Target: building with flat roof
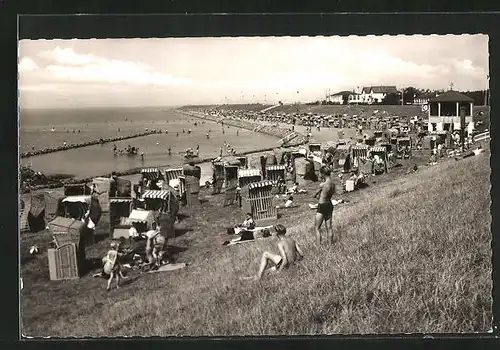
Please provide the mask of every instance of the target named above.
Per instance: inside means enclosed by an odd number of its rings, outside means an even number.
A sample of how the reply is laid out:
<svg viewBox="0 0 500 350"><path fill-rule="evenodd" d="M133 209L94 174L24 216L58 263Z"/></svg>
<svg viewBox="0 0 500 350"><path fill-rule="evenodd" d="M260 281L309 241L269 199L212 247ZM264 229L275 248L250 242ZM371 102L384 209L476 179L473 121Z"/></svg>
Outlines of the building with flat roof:
<svg viewBox="0 0 500 350"><path fill-rule="evenodd" d="M352 94L352 92L350 91L341 91L337 93L329 96L328 95L329 102L331 102L337 104L344 104L344 102L347 102L350 94Z"/></svg>
<svg viewBox="0 0 500 350"><path fill-rule="evenodd" d="M428 118L428 131L430 132L449 131L460 130L460 119L461 115L465 115L465 127L470 135L474 129L473 114L473 110L474 100L471 98L463 94L456 91L450 90L434 98L429 99Z"/></svg>

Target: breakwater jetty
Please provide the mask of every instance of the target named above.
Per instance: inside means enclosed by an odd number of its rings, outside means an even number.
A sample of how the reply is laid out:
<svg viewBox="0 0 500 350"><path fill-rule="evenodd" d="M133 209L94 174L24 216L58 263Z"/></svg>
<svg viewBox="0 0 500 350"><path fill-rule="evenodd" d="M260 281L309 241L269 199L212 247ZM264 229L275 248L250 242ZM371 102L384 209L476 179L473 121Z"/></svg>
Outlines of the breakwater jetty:
<svg viewBox="0 0 500 350"><path fill-rule="evenodd" d="M143 132L125 136L121 136L113 138L102 138L98 140L89 141L82 143L68 144L55 147L21 153L20 156L22 158L27 158L33 156L41 155L46 154L63 151L95 145L108 143L120 141L140 137L147 136L155 134L160 134L163 132L160 130L151 130Z"/></svg>

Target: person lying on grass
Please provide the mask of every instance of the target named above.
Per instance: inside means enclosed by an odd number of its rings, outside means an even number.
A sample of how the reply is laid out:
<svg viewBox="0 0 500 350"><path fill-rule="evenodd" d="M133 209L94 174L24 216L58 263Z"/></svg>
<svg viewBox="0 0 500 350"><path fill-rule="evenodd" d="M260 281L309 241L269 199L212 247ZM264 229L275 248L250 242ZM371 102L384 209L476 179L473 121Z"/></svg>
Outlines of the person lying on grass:
<svg viewBox="0 0 500 350"><path fill-rule="evenodd" d="M293 197L294 196L289 196L287 200L283 203L285 204L280 204L275 207L278 209L283 209L290 208L294 206Z"/></svg>
<svg viewBox="0 0 500 350"><path fill-rule="evenodd" d="M260 280L269 263L269 262L275 265L270 268L274 268L277 271L281 271L283 268L288 267L295 262L303 258L304 254L295 241L291 238L286 236L286 229L283 225L279 224L274 226L274 230L276 231L276 235L279 241L278 244L279 254L275 254L265 251L262 256L259 270L256 279Z"/></svg>
<svg viewBox="0 0 500 350"><path fill-rule="evenodd" d="M238 237L231 240L227 240L223 242L224 247L225 246L238 243L239 242L248 241L257 239L262 238L266 238L272 236L268 228L263 228L265 229L259 228L261 229L249 230L245 230L240 232Z"/></svg>

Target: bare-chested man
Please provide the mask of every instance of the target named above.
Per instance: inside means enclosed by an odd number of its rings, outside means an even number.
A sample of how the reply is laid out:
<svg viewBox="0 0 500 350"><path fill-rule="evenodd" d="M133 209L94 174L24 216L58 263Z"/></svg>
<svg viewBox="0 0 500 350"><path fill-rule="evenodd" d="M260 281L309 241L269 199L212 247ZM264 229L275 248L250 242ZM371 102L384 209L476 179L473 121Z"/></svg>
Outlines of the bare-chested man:
<svg viewBox="0 0 500 350"><path fill-rule="evenodd" d="M325 181L321 183L319 191L315 194L314 198L319 198L317 212L315 216L315 225L316 241L319 246L321 243L321 227L324 221L327 233L327 236L330 243L333 243L333 231L332 227L333 205L331 201L335 191L335 186L331 179L331 172L330 168L326 166L322 166L320 169L320 177Z"/></svg>
<svg viewBox="0 0 500 350"><path fill-rule="evenodd" d="M279 224L274 226L275 231L277 236L279 240L278 244L279 254L275 254L267 252L267 251L263 253L259 270L256 279L259 280L262 276L268 265L268 261L274 264L273 268L280 272L283 268L288 267L297 260L302 259L304 255L302 251L295 241L291 238L285 236L286 232L286 228L283 225Z"/></svg>

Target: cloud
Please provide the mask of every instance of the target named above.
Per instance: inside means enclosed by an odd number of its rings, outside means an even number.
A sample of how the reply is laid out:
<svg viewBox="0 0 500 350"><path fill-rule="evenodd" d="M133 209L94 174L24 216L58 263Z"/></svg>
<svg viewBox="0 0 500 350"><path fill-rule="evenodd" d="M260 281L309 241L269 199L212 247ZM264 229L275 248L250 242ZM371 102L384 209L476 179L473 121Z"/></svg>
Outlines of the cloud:
<svg viewBox="0 0 500 350"><path fill-rule="evenodd" d="M102 58L91 54L79 54L70 48L63 49L58 46L53 50L44 51L39 54L40 57L51 60L54 64L50 64L44 69L50 78L65 82L88 83L103 83L118 84L166 86L184 84L188 83L189 79L178 78L171 75L159 72L152 67L144 63Z"/></svg>
<svg viewBox="0 0 500 350"><path fill-rule="evenodd" d="M20 44L20 89L28 92L30 102L46 91L39 100L51 99L50 94L63 94L80 101L106 100L112 96L121 96L122 100L149 103L204 103L208 101L244 101L278 98L286 103L298 99L306 101L322 98L327 90L334 92L372 85L395 85L398 89L408 86L423 88L447 88L452 81L456 89L481 89L487 86L488 65L487 42L483 36L409 36L403 37L389 36L347 37L205 38L73 40L29 41Z"/></svg>
<svg viewBox="0 0 500 350"><path fill-rule="evenodd" d="M18 68L19 72L27 72L32 71L39 68L38 66L31 58L27 57L23 57L20 62L19 61Z"/></svg>
<svg viewBox="0 0 500 350"><path fill-rule="evenodd" d="M77 54L72 48L62 48L58 46L52 50L48 50L40 52L38 56L63 65L85 65L93 63L96 64L105 62L105 59L100 58L90 54L85 55L81 54Z"/></svg>

